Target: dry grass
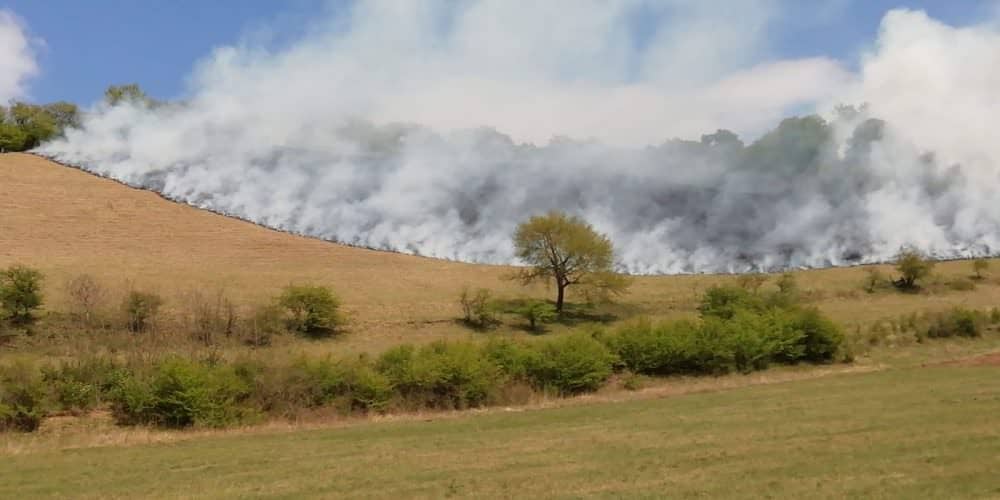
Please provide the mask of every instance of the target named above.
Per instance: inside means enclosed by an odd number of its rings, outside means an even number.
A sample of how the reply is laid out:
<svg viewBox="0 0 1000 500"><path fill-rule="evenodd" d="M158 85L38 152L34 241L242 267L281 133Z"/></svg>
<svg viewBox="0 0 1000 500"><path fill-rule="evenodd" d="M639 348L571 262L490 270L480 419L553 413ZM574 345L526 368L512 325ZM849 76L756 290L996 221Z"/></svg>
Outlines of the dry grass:
<svg viewBox="0 0 1000 500"><path fill-rule="evenodd" d="M350 333L338 341L305 345L311 351L377 351L401 342L420 342L435 338L474 335L454 321L460 314L456 301L462 285L490 288L501 296L533 295L546 298L550 292L543 286L527 289L503 278L511 269L500 266L473 265L349 247L282 233L165 200L152 192L137 190L27 154L0 154L0 267L15 262L37 267L47 275L48 310L68 311L65 283L82 273L90 274L120 294L130 280L137 287L156 291L167 299L167 313L182 302L180 298L196 289L212 294L221 289L238 304L248 305L265 301L289 283L314 283L332 286L342 298L350 320ZM796 277L815 305L846 326L865 325L878 319L955 305L984 308L1000 304L1000 287L993 277L979 282L974 291L947 291L931 294L865 293L860 289L865 273L863 267L796 272ZM666 318L694 316L697 296L712 284L735 281L731 276L636 276L631 292L617 305L601 310L614 322L638 315ZM948 262L937 265L942 280L968 276L973 272L968 262ZM509 325L500 331L518 334L519 330ZM558 325L552 328L557 332L570 327Z"/></svg>

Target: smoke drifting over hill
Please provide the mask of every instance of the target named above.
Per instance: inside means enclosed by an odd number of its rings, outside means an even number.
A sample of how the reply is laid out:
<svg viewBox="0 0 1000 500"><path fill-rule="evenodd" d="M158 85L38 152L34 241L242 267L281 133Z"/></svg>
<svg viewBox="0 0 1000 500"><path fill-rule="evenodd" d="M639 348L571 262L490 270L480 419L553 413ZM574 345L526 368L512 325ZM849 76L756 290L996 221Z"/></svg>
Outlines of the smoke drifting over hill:
<svg viewBox="0 0 1000 500"><path fill-rule="evenodd" d="M578 1L544 2L528 16L512 2L479 1L453 8L451 3L367 2L276 54L249 47L219 49L198 68L186 101L150 109L138 103L96 107L80 128L38 150L41 154L204 208L241 217L272 227L357 245L477 262L512 262L511 235L516 224L532 214L558 208L581 216L612 237L623 269L640 273L702 272L835 265L886 260L907 244L939 257L982 255L1000 251L1000 146L988 125L997 114L1000 73L1000 36L991 25L955 29L918 12L894 11L886 15L877 41L854 73L829 58L756 62L767 49L763 34L780 10L775 2L734 2L724 15L700 2L596 2L583 9ZM780 120L798 109L830 110L836 102L869 103L865 109L842 109L825 120L815 116ZM639 41L631 27L637 17L659 19ZM720 128L760 137L749 145ZM558 134L595 139L550 138Z"/></svg>

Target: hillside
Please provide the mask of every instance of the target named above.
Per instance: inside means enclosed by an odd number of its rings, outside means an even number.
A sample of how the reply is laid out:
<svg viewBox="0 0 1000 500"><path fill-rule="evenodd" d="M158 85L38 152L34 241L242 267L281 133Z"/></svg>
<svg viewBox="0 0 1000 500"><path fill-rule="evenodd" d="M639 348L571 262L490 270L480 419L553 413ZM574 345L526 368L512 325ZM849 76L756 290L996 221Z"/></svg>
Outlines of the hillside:
<svg viewBox="0 0 1000 500"><path fill-rule="evenodd" d="M526 289L504 278L510 268L453 262L357 248L278 232L166 200L153 192L139 190L28 154L0 154L0 266L22 262L45 272L49 309L64 309L66 281L87 272L119 292L129 280L138 287L152 289L166 297L168 309L176 297L192 290L222 291L242 305L264 302L288 283L317 283L331 286L342 297L352 333L340 346L372 351L402 341L419 341L469 332L454 321L459 314L456 298L463 285L488 288L501 296L533 295L547 298L551 292L544 286ZM1000 287L993 278L979 283L975 290L928 294L865 294L859 289L866 272L861 267L796 272L796 277L812 302L848 328L866 328L875 321L958 304L986 309L1000 303ZM599 312L612 322L636 316L669 317L693 315L698 294L712 284L736 279L730 276L636 276L630 292L617 304ZM938 280L963 279L970 273L968 262L956 261L937 265ZM882 266L883 273L892 274L890 266Z"/></svg>
<svg viewBox="0 0 1000 500"><path fill-rule="evenodd" d="M16 261L43 269L56 305L61 301L60 285L75 274L88 273L114 285L132 279L138 286L154 288L166 297L194 288L210 289L223 288L239 302L264 300L289 282L331 284L343 299L354 329L367 331L384 330L386 326L449 319L455 296L463 283L494 288L512 285L498 279L505 270L499 267L479 266L355 248L277 232L166 200L151 192L135 189L27 154L0 154L0 267Z"/></svg>

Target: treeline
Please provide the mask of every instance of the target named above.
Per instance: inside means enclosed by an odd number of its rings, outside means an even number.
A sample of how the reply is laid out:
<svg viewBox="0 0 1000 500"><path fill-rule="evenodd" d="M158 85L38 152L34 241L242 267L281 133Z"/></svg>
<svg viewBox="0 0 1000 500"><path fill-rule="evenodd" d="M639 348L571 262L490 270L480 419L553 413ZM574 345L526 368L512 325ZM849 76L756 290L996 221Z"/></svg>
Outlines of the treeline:
<svg viewBox="0 0 1000 500"><path fill-rule="evenodd" d="M14 100L7 106L0 106L0 152L17 152L30 150L51 139L62 135L66 129L79 127L81 123L81 112L76 104L64 101L60 101L47 104L33 104ZM161 104L151 98L136 84L111 85L104 92L104 101L109 107L125 102L140 103L148 107L154 107Z"/></svg>
<svg viewBox="0 0 1000 500"><path fill-rule="evenodd" d="M8 106L0 106L0 152L13 152L30 150L45 141L62 134L66 128L80 126L80 114L77 106L72 103L61 101L49 104L38 105L21 102L13 102Z"/></svg>

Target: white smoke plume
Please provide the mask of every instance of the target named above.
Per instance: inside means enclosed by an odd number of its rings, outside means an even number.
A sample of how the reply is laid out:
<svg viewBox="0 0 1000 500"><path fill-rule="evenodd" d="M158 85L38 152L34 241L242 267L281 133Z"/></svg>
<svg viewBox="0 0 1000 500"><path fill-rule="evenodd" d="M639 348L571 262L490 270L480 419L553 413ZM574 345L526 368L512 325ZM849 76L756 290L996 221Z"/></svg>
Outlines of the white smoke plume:
<svg viewBox="0 0 1000 500"><path fill-rule="evenodd" d="M26 84L29 79L37 74L38 68L35 57L33 42L23 24L12 12L0 8L0 103L5 103L11 99L23 97L26 92Z"/></svg>
<svg viewBox="0 0 1000 500"><path fill-rule="evenodd" d="M778 1L705 2L693 1L594 0L430 2L359 2L348 15L316 27L290 49L274 52L248 45L218 49L198 66L184 103L149 109L141 105L97 106L81 127L37 152L134 185L155 189L170 198L281 229L351 244L466 261L501 263L513 261L510 237L518 221L555 207L581 216L614 239L622 269L638 273L708 272L837 265L885 260L906 244L940 257L992 254L1000 249L1000 213L997 209L1000 152L986 124L995 115L1000 76L1000 35L988 25L958 28L936 22L920 12L894 11L886 15L878 40L855 74L836 61L823 58L784 60L769 58L767 30L782 14ZM754 137L801 109L829 110L837 102L868 102L861 112L842 112L828 124L813 118L788 120L747 147L724 127Z"/></svg>

